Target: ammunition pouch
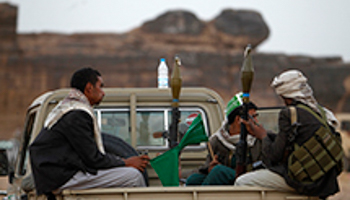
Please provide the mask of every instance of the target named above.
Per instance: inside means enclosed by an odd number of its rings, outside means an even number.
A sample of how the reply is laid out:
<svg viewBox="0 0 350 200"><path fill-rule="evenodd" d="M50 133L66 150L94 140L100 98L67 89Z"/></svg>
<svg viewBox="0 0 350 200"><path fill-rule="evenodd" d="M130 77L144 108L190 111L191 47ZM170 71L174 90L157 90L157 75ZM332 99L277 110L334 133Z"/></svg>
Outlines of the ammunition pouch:
<svg viewBox="0 0 350 200"><path fill-rule="evenodd" d="M294 142L294 151L289 155L288 160L288 175L290 178L299 182L307 183L314 182L320 178L324 175L331 169L336 166L341 172L342 164L343 150L339 140L336 137L331 131L326 121L322 119L308 107L301 105L300 107L308 111L321 121L323 125L318 129L310 139L305 142L300 146ZM296 116L296 112L295 107L290 107L291 114ZM296 117L291 117L292 121Z"/></svg>

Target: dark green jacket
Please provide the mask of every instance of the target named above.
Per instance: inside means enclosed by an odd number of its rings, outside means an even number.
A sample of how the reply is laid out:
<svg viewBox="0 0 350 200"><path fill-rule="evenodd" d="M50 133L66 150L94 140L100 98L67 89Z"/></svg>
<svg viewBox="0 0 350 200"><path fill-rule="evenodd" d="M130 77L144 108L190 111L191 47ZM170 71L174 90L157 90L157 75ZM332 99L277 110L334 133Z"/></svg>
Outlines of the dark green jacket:
<svg viewBox="0 0 350 200"><path fill-rule="evenodd" d="M279 132L277 135L273 134L268 134L268 137L264 138L262 142L262 146L263 160L268 169L279 174L280 175L285 178L286 182L300 193L312 196L326 197L334 194L339 191L337 179L339 172L336 168L334 168L316 182L306 186L299 183L289 178L287 172L287 160L288 154L286 154L286 150L287 146L294 145L288 143L288 135L292 135L292 130L290 112L289 108L283 108L279 114ZM298 128L298 134L295 139L295 142L300 146L309 139L322 124L312 114L305 110L298 107L296 107L297 113L297 120L300 125ZM332 129L334 134L338 134Z"/></svg>

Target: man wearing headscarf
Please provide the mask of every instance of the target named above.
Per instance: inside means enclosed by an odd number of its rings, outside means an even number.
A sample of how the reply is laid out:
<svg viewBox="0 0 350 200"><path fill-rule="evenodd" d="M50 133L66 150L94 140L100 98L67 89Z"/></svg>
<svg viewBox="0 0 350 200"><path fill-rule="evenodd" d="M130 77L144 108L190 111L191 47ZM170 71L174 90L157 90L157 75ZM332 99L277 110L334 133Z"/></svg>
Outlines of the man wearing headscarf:
<svg viewBox="0 0 350 200"><path fill-rule="evenodd" d="M125 159L105 151L96 117L92 106L97 105L101 102L105 94L103 90L104 83L101 75L97 70L90 68L83 68L76 71L71 78L71 89L68 95L61 101L56 106L49 114L41 131L29 147L31 166L35 184L35 188L38 195L44 194L50 199L54 199L54 193L58 193L66 189L74 189L78 190L83 189L99 188L122 187L144 187L146 184L141 173L143 172L148 163L149 157L145 155L141 156L133 156Z"/></svg>
<svg viewBox="0 0 350 200"><path fill-rule="evenodd" d="M299 193L311 196L318 196L322 198L332 195L339 191L337 177L340 172L336 166L331 169L320 178L315 181L308 182L308 185L301 184L288 176L288 157L292 151L288 151L289 148L293 148L295 143L300 146L312 137L315 133L324 124L319 120L310 112L297 105L303 105L311 109L317 115L321 115L322 109L326 114L327 123L332 133L339 136L335 131L338 122L331 111L319 105L313 95L313 91L307 82L307 78L298 70L289 70L275 77L271 85L282 99L287 107L283 108L279 114L279 134L268 134L266 130L249 122L244 122L252 135L262 140L262 147L263 161L267 168L245 174L237 178L235 185L240 186L256 186L267 187L283 191L295 191ZM293 132L295 129L291 122L291 112L288 106L296 107L297 124L297 136ZM290 136L294 135L295 138L291 143Z"/></svg>
<svg viewBox="0 0 350 200"><path fill-rule="evenodd" d="M226 117L221 126L209 139L210 145L209 149L211 147L216 158L212 158L210 153L208 155L205 164L199 168L198 172L191 175L187 180L186 185L233 185L235 178L236 158L235 160L236 145L240 138L241 123L240 120L240 113L242 109L242 93L240 92L233 97L229 102L226 108ZM247 159L250 162L257 161L260 157L260 149L261 145L257 144L256 138L248 134L247 141L250 153ZM248 114L256 120L257 115L256 111L258 106L250 102L248 105Z"/></svg>

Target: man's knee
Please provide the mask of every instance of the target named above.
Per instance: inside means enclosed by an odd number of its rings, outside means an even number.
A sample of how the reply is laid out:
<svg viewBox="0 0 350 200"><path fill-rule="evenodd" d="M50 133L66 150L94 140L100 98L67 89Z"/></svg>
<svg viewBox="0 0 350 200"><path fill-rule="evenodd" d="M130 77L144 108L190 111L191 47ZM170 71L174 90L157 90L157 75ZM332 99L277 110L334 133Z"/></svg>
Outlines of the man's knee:
<svg viewBox="0 0 350 200"><path fill-rule="evenodd" d="M244 175L240 175L242 176L237 177L234 184L236 186L242 186L247 185L246 182L246 177L245 179Z"/></svg>
<svg viewBox="0 0 350 200"><path fill-rule="evenodd" d="M204 180L203 185L231 185L234 183L235 177L235 170L223 165L218 165L214 167L208 175L206 179Z"/></svg>
<svg viewBox="0 0 350 200"><path fill-rule="evenodd" d="M239 176L239 177L236 178L235 183L234 185L237 186L254 186L256 182L255 180L259 178L259 177L256 173L256 171L252 172L250 172Z"/></svg>
<svg viewBox="0 0 350 200"><path fill-rule="evenodd" d="M128 167L127 170L127 172L125 174L126 178L128 178L128 180L129 186L138 187L144 187L146 186L144 178L141 172L138 170L132 167Z"/></svg>
<svg viewBox="0 0 350 200"><path fill-rule="evenodd" d="M223 174L227 176L227 175L235 177L235 170L229 167L222 165L218 165L216 166L212 169L210 173L216 176L222 176Z"/></svg>

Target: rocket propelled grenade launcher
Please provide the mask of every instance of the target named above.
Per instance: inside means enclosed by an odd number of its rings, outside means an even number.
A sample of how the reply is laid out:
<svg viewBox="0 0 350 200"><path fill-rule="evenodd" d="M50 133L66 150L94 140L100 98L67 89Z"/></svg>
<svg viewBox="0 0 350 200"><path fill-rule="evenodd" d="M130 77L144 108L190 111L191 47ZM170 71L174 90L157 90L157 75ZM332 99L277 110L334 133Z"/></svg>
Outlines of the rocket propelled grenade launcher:
<svg viewBox="0 0 350 200"><path fill-rule="evenodd" d="M180 117L179 104L179 98L181 89L182 79L181 81L180 71L181 61L180 59L177 55L175 58L174 67L172 73L171 80L171 84L172 98L173 98L172 103L172 121L170 126L169 143L169 147L172 148L178 145L178 125Z"/></svg>
<svg viewBox="0 0 350 200"><path fill-rule="evenodd" d="M243 94L243 102L245 103L249 103L249 94L254 76L254 70L251 56L250 52L251 54L252 49L250 45L248 45L245 50L244 54L244 58L243 65L241 71L241 79Z"/></svg>
<svg viewBox="0 0 350 200"><path fill-rule="evenodd" d="M243 65L241 71L241 79L243 94L243 107L242 111L241 116L244 120L248 120L248 107L249 99L250 95L249 94L251 87L254 75L254 70L252 61L251 54L252 49L250 45L248 45L245 50L244 54L244 58ZM246 140L248 132L246 127L242 122L241 127L240 139L237 145L236 154L236 178L242 174L246 172L246 168L247 146L247 142Z"/></svg>

